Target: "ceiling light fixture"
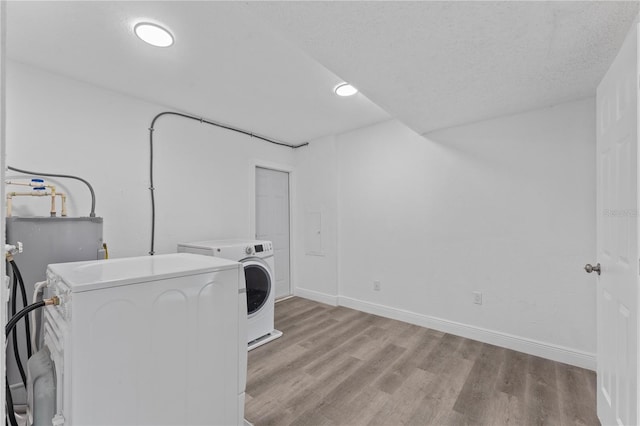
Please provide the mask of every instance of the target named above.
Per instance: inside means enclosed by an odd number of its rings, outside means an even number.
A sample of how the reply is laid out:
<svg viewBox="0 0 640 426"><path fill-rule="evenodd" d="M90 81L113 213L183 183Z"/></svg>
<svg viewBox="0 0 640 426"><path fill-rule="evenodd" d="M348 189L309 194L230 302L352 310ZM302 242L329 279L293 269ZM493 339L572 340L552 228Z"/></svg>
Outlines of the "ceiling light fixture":
<svg viewBox="0 0 640 426"><path fill-rule="evenodd" d="M352 96L359 92L356 88L351 85L347 83L343 83L337 86L336 86L334 90L337 95L343 97Z"/></svg>
<svg viewBox="0 0 640 426"><path fill-rule="evenodd" d="M140 39L149 44L158 47L170 47L174 42L174 37L168 30L156 24L145 22L141 22L135 25L134 30L135 33Z"/></svg>

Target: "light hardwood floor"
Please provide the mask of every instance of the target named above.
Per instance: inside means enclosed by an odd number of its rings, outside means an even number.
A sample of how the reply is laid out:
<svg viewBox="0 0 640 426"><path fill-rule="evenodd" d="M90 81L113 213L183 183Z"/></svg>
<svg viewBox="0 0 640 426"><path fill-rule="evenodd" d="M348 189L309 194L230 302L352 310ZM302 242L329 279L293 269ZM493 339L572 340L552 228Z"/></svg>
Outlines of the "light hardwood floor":
<svg viewBox="0 0 640 426"><path fill-rule="evenodd" d="M595 374L590 371L421 327L341 307L334 307L299 298L292 298L276 304L276 328L284 333L284 337L249 352L246 418L255 425L535 425L597 425L595 394Z"/></svg>

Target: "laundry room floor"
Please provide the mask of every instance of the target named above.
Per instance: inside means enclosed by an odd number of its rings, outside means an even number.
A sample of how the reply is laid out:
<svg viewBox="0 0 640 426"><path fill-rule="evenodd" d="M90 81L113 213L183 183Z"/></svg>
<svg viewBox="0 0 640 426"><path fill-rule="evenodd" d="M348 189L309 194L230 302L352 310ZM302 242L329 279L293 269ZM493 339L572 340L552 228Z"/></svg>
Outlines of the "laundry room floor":
<svg viewBox="0 0 640 426"><path fill-rule="evenodd" d="M595 372L487 344L342 307L334 307L296 297L276 303L275 326L285 334L281 338L251 351L249 355L245 417L256 426L269 425L519 425L547 424L554 425L599 425L596 413Z"/></svg>

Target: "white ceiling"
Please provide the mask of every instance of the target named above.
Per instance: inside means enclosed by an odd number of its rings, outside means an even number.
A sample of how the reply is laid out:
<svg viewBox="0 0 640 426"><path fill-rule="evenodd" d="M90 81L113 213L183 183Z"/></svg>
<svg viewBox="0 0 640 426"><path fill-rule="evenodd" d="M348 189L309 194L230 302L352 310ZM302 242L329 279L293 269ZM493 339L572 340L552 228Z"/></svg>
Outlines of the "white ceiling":
<svg viewBox="0 0 640 426"><path fill-rule="evenodd" d="M8 1L7 14L7 55L9 59L33 65L117 91L220 122L238 126L246 130L292 144L297 144L324 135L342 132L388 119L388 115L363 95L346 98L336 97L332 90L342 80L292 44L254 19L240 3L155 1L151 2L116 1L100 2L87 1L53 2ZM143 18L165 24L175 34L175 45L170 48L153 48L133 36L133 25Z"/></svg>
<svg viewBox="0 0 640 426"><path fill-rule="evenodd" d="M226 123L294 144L325 135L351 130L395 117L420 133L593 95L596 87L616 53L639 8L637 2L332 2L181 2L161 1L121 2L43 2L9 1L7 57L220 122ZM133 36L132 25L143 17L166 24L175 34L176 44L168 50L149 47ZM337 98L331 89L343 79L351 82L364 93L351 98Z"/></svg>
<svg viewBox="0 0 640 426"><path fill-rule="evenodd" d="M486 2L421 2L374 1L370 2L254 2L248 7L324 65L355 85L372 100L419 133L527 110L594 95L596 87L612 61L639 10L639 2L579 1L572 2L512 1Z"/></svg>

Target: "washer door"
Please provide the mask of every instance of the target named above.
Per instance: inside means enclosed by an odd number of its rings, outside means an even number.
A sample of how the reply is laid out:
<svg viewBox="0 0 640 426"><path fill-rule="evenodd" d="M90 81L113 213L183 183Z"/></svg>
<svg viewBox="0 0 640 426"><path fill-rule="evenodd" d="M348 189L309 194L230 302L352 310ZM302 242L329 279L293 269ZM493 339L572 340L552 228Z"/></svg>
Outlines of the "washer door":
<svg viewBox="0 0 640 426"><path fill-rule="evenodd" d="M251 258L242 261L244 268L246 286L247 302L247 311L249 316L258 312L266 303L272 289L272 276L266 264L258 258Z"/></svg>

